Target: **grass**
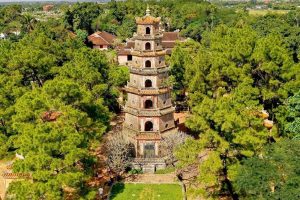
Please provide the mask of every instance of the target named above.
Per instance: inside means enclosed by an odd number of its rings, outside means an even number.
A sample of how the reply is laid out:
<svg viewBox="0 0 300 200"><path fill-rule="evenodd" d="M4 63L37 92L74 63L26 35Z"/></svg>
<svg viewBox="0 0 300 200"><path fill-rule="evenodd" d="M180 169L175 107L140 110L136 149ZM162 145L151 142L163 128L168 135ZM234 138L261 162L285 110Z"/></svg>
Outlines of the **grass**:
<svg viewBox="0 0 300 200"><path fill-rule="evenodd" d="M259 16L263 16L269 13L276 14L281 14L281 15L285 14L289 12L289 10L273 10L261 9L263 10L250 9L249 12L250 15Z"/></svg>
<svg viewBox="0 0 300 200"><path fill-rule="evenodd" d="M125 183L118 183L113 186L113 187L111 191L111 196L110 200L182 200L183 198L182 189L180 185L176 184L137 184L129 183L123 184Z"/></svg>
<svg viewBox="0 0 300 200"><path fill-rule="evenodd" d="M168 168L156 170L155 173L156 174L167 174L171 173L175 171L175 167L166 167Z"/></svg>

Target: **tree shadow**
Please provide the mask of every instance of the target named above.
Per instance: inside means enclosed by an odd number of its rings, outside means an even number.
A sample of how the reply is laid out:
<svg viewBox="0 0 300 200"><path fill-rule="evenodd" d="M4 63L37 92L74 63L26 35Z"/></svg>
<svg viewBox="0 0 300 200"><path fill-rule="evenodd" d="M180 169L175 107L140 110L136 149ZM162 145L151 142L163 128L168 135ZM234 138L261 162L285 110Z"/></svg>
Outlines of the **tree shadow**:
<svg viewBox="0 0 300 200"><path fill-rule="evenodd" d="M116 197L117 197L118 194L123 193L123 192L125 188L125 184L123 183L118 183L114 184L111 190L110 198L108 199L112 200Z"/></svg>

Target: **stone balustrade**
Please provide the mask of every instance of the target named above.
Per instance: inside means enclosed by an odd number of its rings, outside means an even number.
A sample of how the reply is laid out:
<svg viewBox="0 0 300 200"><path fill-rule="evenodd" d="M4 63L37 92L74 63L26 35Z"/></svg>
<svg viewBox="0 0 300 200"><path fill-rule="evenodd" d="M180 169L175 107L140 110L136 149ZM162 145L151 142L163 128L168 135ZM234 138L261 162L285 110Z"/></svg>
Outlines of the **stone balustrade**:
<svg viewBox="0 0 300 200"><path fill-rule="evenodd" d="M149 116L154 117L158 116L157 117L168 114L169 113L170 113L174 112L174 109L175 108L171 107L164 109L142 109L144 110L140 109L136 109L128 107L125 107L124 110L126 112L136 116Z"/></svg>
<svg viewBox="0 0 300 200"><path fill-rule="evenodd" d="M163 66L165 67L155 68L140 68L133 66L131 67L130 68L130 73L138 74L143 75L157 75L161 73L165 73L169 71L169 67Z"/></svg>

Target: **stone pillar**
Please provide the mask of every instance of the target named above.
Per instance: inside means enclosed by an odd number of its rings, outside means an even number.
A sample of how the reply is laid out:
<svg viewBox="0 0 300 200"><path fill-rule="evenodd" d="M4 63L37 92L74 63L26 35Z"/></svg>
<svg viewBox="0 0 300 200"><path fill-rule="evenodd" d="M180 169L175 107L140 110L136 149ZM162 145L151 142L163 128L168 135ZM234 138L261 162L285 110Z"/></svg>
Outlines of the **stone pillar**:
<svg viewBox="0 0 300 200"><path fill-rule="evenodd" d="M159 152L159 143L157 142L155 142L155 156L158 156Z"/></svg>

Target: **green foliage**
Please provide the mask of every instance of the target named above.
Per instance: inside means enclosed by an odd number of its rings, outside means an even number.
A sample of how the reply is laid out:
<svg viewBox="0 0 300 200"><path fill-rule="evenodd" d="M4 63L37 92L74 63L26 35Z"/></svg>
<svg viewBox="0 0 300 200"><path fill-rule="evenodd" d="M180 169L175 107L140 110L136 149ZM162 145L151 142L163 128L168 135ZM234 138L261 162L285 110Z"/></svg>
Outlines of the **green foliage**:
<svg viewBox="0 0 300 200"><path fill-rule="evenodd" d="M37 20L32 16L28 14L24 14L23 16L22 14L21 24L22 22L22 32L27 33L28 33L34 30L36 26L37 22Z"/></svg>
<svg viewBox="0 0 300 200"><path fill-rule="evenodd" d="M287 104L285 108L287 108L287 114L285 127L285 135L290 138L296 138L298 139L300 135L300 117L299 119L300 111L300 106L299 108L300 102L300 95L298 91L296 94L288 99Z"/></svg>
<svg viewBox="0 0 300 200"><path fill-rule="evenodd" d="M92 29L95 31L106 31L111 33L116 34L118 26L118 23L114 17L110 12L103 12L105 13L101 13L97 18L93 20L92 25Z"/></svg>
<svg viewBox="0 0 300 200"><path fill-rule="evenodd" d="M265 147L263 153L259 156L254 157L244 161L242 166L238 172L239 172L235 182L235 186L239 194L241 199L299 199L299 176L300 178L299 169L299 163L298 159L300 152L298 148L300 144L298 140L284 140L277 143Z"/></svg>
<svg viewBox="0 0 300 200"><path fill-rule="evenodd" d="M143 173L142 169L132 169L127 173L130 174L142 174Z"/></svg>
<svg viewBox="0 0 300 200"><path fill-rule="evenodd" d="M32 174L32 181L21 181L10 184L9 194L14 194L17 199L62 199L70 195L75 199L83 198L92 200L96 194L87 187L86 182L92 175L92 168L95 158L89 152L95 142L100 140L102 135L108 128L111 115L108 107L112 107L117 97L116 88L124 83L128 73L124 68L113 67L109 65L105 54L85 47L83 41L77 38L72 38L58 21L39 22L34 29L18 41L2 40L0 42L0 128L0 158L16 153L22 154L26 159L16 161L13 166L15 172L24 172Z"/></svg>
<svg viewBox="0 0 300 200"><path fill-rule="evenodd" d="M44 82L52 76L50 69L58 64L60 58L59 55L59 44L45 36L45 35L41 33L34 36L32 35L24 37L20 42L16 43L11 53L12 57L8 63L8 69L12 71L18 71L22 75L24 79L25 85L29 85L33 82L40 86L42 86Z"/></svg>
<svg viewBox="0 0 300 200"><path fill-rule="evenodd" d="M110 73L109 74L110 80L110 84L116 86L121 87L126 85L128 80L129 80L129 70L127 66L117 66L111 65Z"/></svg>
<svg viewBox="0 0 300 200"><path fill-rule="evenodd" d="M121 39L126 40L127 38L131 38L132 37L132 33L136 30L136 25L134 17L128 17L123 20L121 25L119 26L118 27L116 31L117 37L118 35Z"/></svg>
<svg viewBox="0 0 300 200"><path fill-rule="evenodd" d="M88 33L84 30L78 29L75 31L77 36L80 40L84 42L84 40L85 42L88 36Z"/></svg>
<svg viewBox="0 0 300 200"><path fill-rule="evenodd" d="M98 4L96 3L77 3L73 5L66 11L65 10L64 21L67 27L75 31L79 29L87 30L90 34L91 32L91 26L93 19L94 19L100 14L101 10Z"/></svg>
<svg viewBox="0 0 300 200"><path fill-rule="evenodd" d="M174 172L175 172L176 169L173 167L168 167L164 169L159 169L155 171L155 174L168 174Z"/></svg>
<svg viewBox="0 0 300 200"><path fill-rule="evenodd" d="M188 190L192 197L217 198L224 193L234 198L238 192L242 199L292 199L297 196L299 177L295 158L289 155L297 155L297 141L281 142L265 147L269 142L280 141L280 137L299 138L299 112L298 105L300 80L299 49L300 43L299 10L295 9L287 14L278 15L252 16L244 9L239 10L215 5L197 0L181 1L148 1L153 15L162 17L163 28L168 31L180 30L182 35L191 39L176 46L168 61L171 69L171 81L175 94L187 92L191 114L185 124L198 136L198 140L188 139L175 153L178 160L177 168L182 169L195 165L198 173ZM136 28L135 17L145 15L146 2L139 0L112 1L107 4L81 3L60 7L65 12L62 20L37 21L30 12L23 14L21 6L13 5L0 7L0 32L8 35L8 40L0 40L0 157L2 158L17 152L25 156L24 160L17 161L13 167L16 172L31 172L33 182L23 181L12 183L8 192L15 194L17 199L66 199L72 190L73 199L93 199L98 192L86 188L85 184L91 175L91 166L95 159L88 151L109 127L110 112L117 108L118 87L126 85L129 74L128 68L116 66L106 54L85 47L84 42L88 34L96 30L112 32L122 40L132 36ZM263 108L270 113L269 119L275 121L272 130L267 130L258 114ZM155 192L141 188L133 190L143 191L140 198L155 198L159 190L155 187ZM58 113L54 121L48 121L43 117L47 112ZM17 37L13 32L22 32ZM170 191L166 191L171 199ZM70 31L76 32L76 37Z"/></svg>
<svg viewBox="0 0 300 200"><path fill-rule="evenodd" d="M177 93L184 89L188 81L187 80L185 76L185 71L187 67L191 64L192 64L192 57L197 54L198 50L200 46L199 44L193 41L188 41L188 42L176 45L172 52L171 56L168 60L170 65L170 72L171 76L170 78L173 84L173 88L175 92L176 93Z"/></svg>
<svg viewBox="0 0 300 200"><path fill-rule="evenodd" d="M14 146L20 154L24 155L25 159L14 162L14 171L21 172L28 172L32 173L33 182L23 182L21 186L20 183L12 184L10 192L18 196L23 196L30 198L33 194L33 199L38 199L42 196L51 199L59 199L63 194L62 192L65 187L70 187L75 189L79 194L83 183L90 174L87 174L89 166L86 160L90 159L88 153L89 141L98 139L105 130L105 126L101 118L94 119L88 115L94 114L86 111L86 105L91 106L98 110L103 110L103 106L99 102L95 102L90 94L78 84L68 80L48 80L42 88L38 88L26 93L18 99L15 105L15 115L12 116L12 127L19 134L10 138ZM50 122L45 119L45 113L50 111L59 113L55 122ZM24 186L31 189L24 190Z"/></svg>
<svg viewBox="0 0 300 200"><path fill-rule="evenodd" d="M179 147L177 151L175 153L176 157L179 158L179 162L177 166L180 167L184 167L194 163L197 158L198 154L202 149L203 151L203 145L198 141L196 141L192 139L187 139L185 143Z"/></svg>
<svg viewBox="0 0 300 200"><path fill-rule="evenodd" d="M19 5L7 5L9 6L0 7L0 32L9 33L13 31L19 30L20 26L21 28L21 23L20 23L22 7Z"/></svg>
<svg viewBox="0 0 300 200"><path fill-rule="evenodd" d="M167 31L173 31L177 29L181 29L183 35L194 39L200 41L202 33L207 30L212 30L217 25L221 23L231 23L235 21L237 17L241 17L239 13L235 13L233 9L223 8L219 8L206 2L200 1L165 1L155 1L149 2L152 14L152 15L161 17ZM124 2L114 1L109 2L107 6L103 6L106 12L102 12L93 20L92 27L94 31L98 30L107 31L115 34L123 40L129 37L131 37L136 28L135 21L135 16L144 16L146 8L146 2L139 0L129 0Z"/></svg>
<svg viewBox="0 0 300 200"><path fill-rule="evenodd" d="M264 147L269 141L278 139L285 122L282 118L287 115L282 106L285 99L299 90L299 65L295 59L289 44L280 31L272 31L267 35L255 30L250 26L238 23L234 28L223 25L218 26L212 31L208 31L204 33L200 44L187 42L176 47L170 59L172 76L179 80L180 88L189 91L189 102L192 112L186 124L193 131L199 134L199 140L188 142L178 149L177 156L179 160L178 167L183 168L189 165L199 165L199 173L197 180L201 186L199 190L195 189L194 193L208 198L220 194L225 187L231 197L235 195L229 180L231 180L237 175L235 171L239 168L241 159L259 155ZM263 120L257 116L262 109L267 109L274 121L278 118L278 124L270 131L263 126ZM207 158L199 161L199 156L207 151L213 151L205 154ZM219 179L219 176L224 176L224 180Z"/></svg>

